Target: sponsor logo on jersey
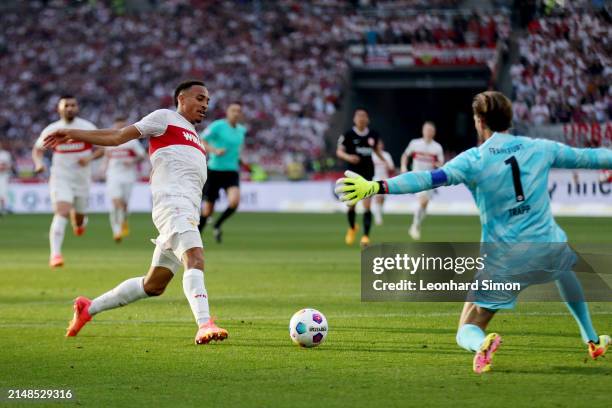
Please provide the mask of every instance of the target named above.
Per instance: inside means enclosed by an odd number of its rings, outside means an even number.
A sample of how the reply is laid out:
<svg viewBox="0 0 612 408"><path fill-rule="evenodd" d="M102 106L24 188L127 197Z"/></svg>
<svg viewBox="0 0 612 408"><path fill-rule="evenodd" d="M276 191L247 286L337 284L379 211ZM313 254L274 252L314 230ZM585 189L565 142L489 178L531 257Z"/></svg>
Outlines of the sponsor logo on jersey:
<svg viewBox="0 0 612 408"><path fill-rule="evenodd" d="M121 148L117 148L119 149L113 149L109 151L109 157L113 159L128 158L136 157L136 153L131 149Z"/></svg>
<svg viewBox="0 0 612 408"><path fill-rule="evenodd" d="M164 134L160 136L150 138L149 152L151 156L158 149L176 145L183 145L190 146L199 150L201 153L205 155L205 150L202 143L197 134L187 129L178 126L168 125Z"/></svg>
<svg viewBox="0 0 612 408"><path fill-rule="evenodd" d="M66 143L58 145L54 148L54 152L59 153L73 153L80 152L91 149L92 145L88 143L82 142L74 142L70 143Z"/></svg>

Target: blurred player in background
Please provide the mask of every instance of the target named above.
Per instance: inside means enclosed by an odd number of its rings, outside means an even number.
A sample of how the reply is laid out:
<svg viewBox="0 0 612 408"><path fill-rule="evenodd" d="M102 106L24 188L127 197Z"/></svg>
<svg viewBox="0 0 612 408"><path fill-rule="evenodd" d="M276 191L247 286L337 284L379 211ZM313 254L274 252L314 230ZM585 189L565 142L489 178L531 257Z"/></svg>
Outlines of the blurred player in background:
<svg viewBox="0 0 612 408"><path fill-rule="evenodd" d="M49 180L49 189L54 212L54 216L50 228L49 238L50 242L50 267L60 267L65 263L61 253L66 225L70 216L74 234L80 237L85 232L86 220L86 212L88 204L91 176L90 162L103 156L104 150L98 149L92 153L92 144L82 141L67 141L53 146L53 154ZM57 110L61 119L47 126L41 133L33 148L32 155L36 173L42 173L46 170L43 160L44 148L43 141L46 136L59 129L71 129L92 130L97 128L92 123L77 116L79 112L78 100L72 95L62 95L58 101Z"/></svg>
<svg viewBox="0 0 612 408"><path fill-rule="evenodd" d="M513 255L500 257L492 264L490 252L485 265L485 271L499 282L521 282L521 290L531 284L555 281L561 296L576 321L590 356L595 359L605 354L611 341L610 336L597 334L593 326L581 284L572 270L576 262L576 256L567 245L567 235L553 219L548 191L548 176L550 168L575 168L604 169L612 167L612 150L604 148L577 149L552 141L511 135L508 131L511 126L513 114L511 101L501 93L489 91L477 94L472 103L475 125L481 144L462 153L438 170L408 172L387 180L371 182L356 174L347 172L347 177L339 180L336 192L344 195L340 198L351 205L375 194L402 194L419 192L445 185L464 184L469 188L479 209L483 243L499 243L498 248L511 248L500 253ZM514 308L520 291L476 291L475 301L466 301L461 315L456 338L458 345L467 350L474 352L473 369L477 374L490 370L493 356L502 342L498 333L484 334L496 311ZM536 243L549 244L550 252L528 254L516 250L516 244L530 243L532 253L548 247Z"/></svg>
<svg viewBox="0 0 612 408"><path fill-rule="evenodd" d="M146 151L138 140L133 139L122 145L105 148L107 160L106 182L107 194L113 203L109 217L114 241L119 242L130 233L127 221L127 210L133 186L138 178L138 163L142 160L146 158ZM121 117L114 120L113 129L122 129L127 125L126 118Z"/></svg>
<svg viewBox="0 0 612 408"><path fill-rule="evenodd" d="M390 153L384 150L384 140L378 139L377 149L385 160L382 160L376 153L372 157L374 168L374 176L373 180L382 180L391 177L396 169ZM372 210L376 226L377 225L383 225L383 208L385 200L385 195L379 195L374 198L374 202L372 206Z"/></svg>
<svg viewBox="0 0 612 408"><path fill-rule="evenodd" d="M54 147L70 140L105 146L118 146L138 138L149 137L149 150L152 167L151 186L153 203L152 218L159 233L150 268L146 276L129 279L93 300L80 296L74 301L74 315L65 336L76 336L83 326L97 313L123 306L143 298L161 295L182 263L185 270L183 276L183 288L199 328L195 338L196 344L205 344L213 340L224 340L228 335L226 330L218 327L210 316L207 292L204 283L204 261L202 240L197 228L202 189L207 177L205 152L194 126L205 118L210 96L203 82L191 80L179 84L174 93L174 100L177 110L160 109L151 113L133 125L121 128L86 131L73 129L60 129L48 135L44 140L45 146Z"/></svg>
<svg viewBox="0 0 612 408"><path fill-rule="evenodd" d="M379 137L378 133L368 127L370 122L369 115L365 108L359 107L354 112L353 120L354 126L338 138L336 156L347 163L347 169L363 175L368 180L372 180L374 176L374 169L373 154L377 154L380 160L384 161L384 157L376 149L378 143ZM364 230L363 235L360 241L361 246L367 246L370 242L369 235L371 227L372 216L371 209L371 200L367 199L362 201L364 207L363 222ZM355 222L356 217L355 206L349 206L347 215L348 219L349 227L345 236L345 243L350 246L354 243L358 227Z"/></svg>
<svg viewBox="0 0 612 408"><path fill-rule="evenodd" d="M4 215L8 210L8 196L9 180L11 172L12 165L12 161L10 153L6 150L4 150L1 141L0 144L0 215Z"/></svg>
<svg viewBox="0 0 612 408"><path fill-rule="evenodd" d="M233 102L227 107L225 119L220 119L213 122L206 128L202 134L203 143L209 156L207 181L203 191L204 204L198 227L201 233L206 225L207 220L212 214L221 189L225 190L228 202L228 206L215 222L213 232L215 239L218 243L222 243L222 234L221 225L237 210L240 200L240 191L239 187L240 175L240 155L245 141L246 127L239 124L242 114L241 103Z"/></svg>
<svg viewBox="0 0 612 408"><path fill-rule="evenodd" d="M401 172L404 173L408 171L408 162L411 161L411 171L430 171L443 165L444 159L443 150L440 144L434 141L436 131L435 124L430 121L426 121L422 127L422 137L411 140L401 157ZM428 204L433 194L433 190L428 190L417 193L418 205L413 217L413 221L409 229L410 236L415 240L419 240L421 236L421 227L423 219L425 218Z"/></svg>

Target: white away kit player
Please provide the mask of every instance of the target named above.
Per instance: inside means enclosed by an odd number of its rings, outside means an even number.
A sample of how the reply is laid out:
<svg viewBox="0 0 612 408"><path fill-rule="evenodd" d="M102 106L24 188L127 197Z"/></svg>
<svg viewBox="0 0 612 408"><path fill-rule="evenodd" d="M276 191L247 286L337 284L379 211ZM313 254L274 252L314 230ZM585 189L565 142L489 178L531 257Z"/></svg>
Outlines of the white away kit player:
<svg viewBox="0 0 612 408"><path fill-rule="evenodd" d="M109 216L114 242L119 242L130 233L127 218L128 206L133 186L138 179L138 163L146 158L146 152L140 141L133 139L123 144L118 146L112 146L105 149L107 161L106 179L107 195L111 202L111 210ZM122 118L117 118L112 128L121 129L127 125L126 119Z"/></svg>
<svg viewBox="0 0 612 408"><path fill-rule="evenodd" d="M183 288L199 328L195 338L196 344L205 344L213 340L224 340L229 335L226 330L218 327L210 316L208 298L204 283L204 261L202 240L197 227L200 213L201 193L207 176L206 155L194 126L205 118L210 96L203 82L194 80L181 83L175 90L174 97L177 110L160 109L151 113L133 125L120 129L108 129L89 131L61 129L45 137L45 146L52 147L70 140L106 146L117 146L134 139L149 137L149 151L152 168L151 185L153 204L152 217L159 234L156 240L151 266L146 276L128 279L113 289L92 300L79 296L74 303L74 315L65 336L75 336L94 315L104 311L122 306L147 297L161 295L180 266L184 265Z"/></svg>
<svg viewBox="0 0 612 408"><path fill-rule="evenodd" d="M90 165L91 161L102 156L104 152L100 149L92 153L92 144L82 141L66 140L53 146L53 154L49 180L49 188L54 214L49 233L50 249L50 257L49 266L54 267L63 266L64 262L61 250L66 226L70 216L74 234L80 237L85 232L86 220L85 211L87 210L90 187L91 172ZM71 95L62 95L59 100L57 110L61 119L47 126L41 133L33 148L32 155L36 173L42 173L46 170L43 161L43 155L45 147L43 142L46 136L59 129L90 130L96 129L95 125L88 121L77 116L79 110L78 103L75 97Z"/></svg>
<svg viewBox="0 0 612 408"><path fill-rule="evenodd" d="M378 139L378 144L377 149L382 156L382 158L375 154L371 156L374 164L374 175L373 180L377 181L386 179L392 177L395 170L395 165L391 156L390 153L384 150L384 143L382 139ZM375 223L377 225L383 225L383 208L385 200L385 195L377 195L374 199L374 204L372 207Z"/></svg>
<svg viewBox="0 0 612 408"><path fill-rule="evenodd" d="M444 158L442 146L434 140L436 129L433 122L427 121L422 125L422 138L419 138L411 140L401 158L401 173L407 172L409 159L412 162L411 171L430 171L442 166L444 162ZM409 230L410 236L415 240L419 240L421 236L421 226L422 222L425 217L428 204L433 194L433 190L428 190L417 193L418 201L418 206L414 214L412 224Z"/></svg>

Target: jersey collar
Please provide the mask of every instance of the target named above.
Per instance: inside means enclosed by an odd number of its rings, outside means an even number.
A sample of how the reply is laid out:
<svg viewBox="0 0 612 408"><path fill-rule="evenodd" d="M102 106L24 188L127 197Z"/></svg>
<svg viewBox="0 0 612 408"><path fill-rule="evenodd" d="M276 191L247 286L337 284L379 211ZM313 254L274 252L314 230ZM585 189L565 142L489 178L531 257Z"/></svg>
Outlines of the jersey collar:
<svg viewBox="0 0 612 408"><path fill-rule="evenodd" d="M354 126L352 129L357 135L363 137L368 135L370 131L368 127L365 128L364 131L361 132Z"/></svg>

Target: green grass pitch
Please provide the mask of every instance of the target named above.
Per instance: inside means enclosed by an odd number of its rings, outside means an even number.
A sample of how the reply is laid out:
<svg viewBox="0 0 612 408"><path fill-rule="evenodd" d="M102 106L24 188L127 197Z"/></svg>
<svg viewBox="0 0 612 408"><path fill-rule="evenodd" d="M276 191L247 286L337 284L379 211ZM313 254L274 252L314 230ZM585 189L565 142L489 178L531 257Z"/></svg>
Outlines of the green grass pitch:
<svg viewBox="0 0 612 408"><path fill-rule="evenodd" d="M79 294L94 297L130 277L142 275L149 266L155 233L149 214L131 216L132 235L118 246L112 241L106 215L93 215L85 236L77 238L67 231L64 254L67 265L54 271L47 268L49 216L9 216L0 219L0 388L4 394L8 388L72 389L79 405L95 407L145 406L264 407L455 406L459 407L588 406L610 406L612 361L588 361L575 323L562 304L520 304L515 311L499 313L490 327L505 338L491 373L477 377L471 370L472 355L455 345L455 331L461 303L360 303L359 249L344 246L345 219L344 215L270 214L238 214L226 224L224 245L215 244L206 232L206 281L212 312L231 335L226 342L199 347L192 344L196 328L178 275L161 298L144 300L97 316L75 339L63 338L73 298ZM290 342L287 325L292 313L303 307L314 307L326 314L331 329L326 343L316 349L300 349ZM429 216L424 223L424 241L479 241L478 218ZM612 242L612 219L563 218L559 221L574 242ZM406 242L409 217L387 216L383 227L373 228L373 242ZM591 304L595 326L604 332L612 332L612 304Z"/></svg>

